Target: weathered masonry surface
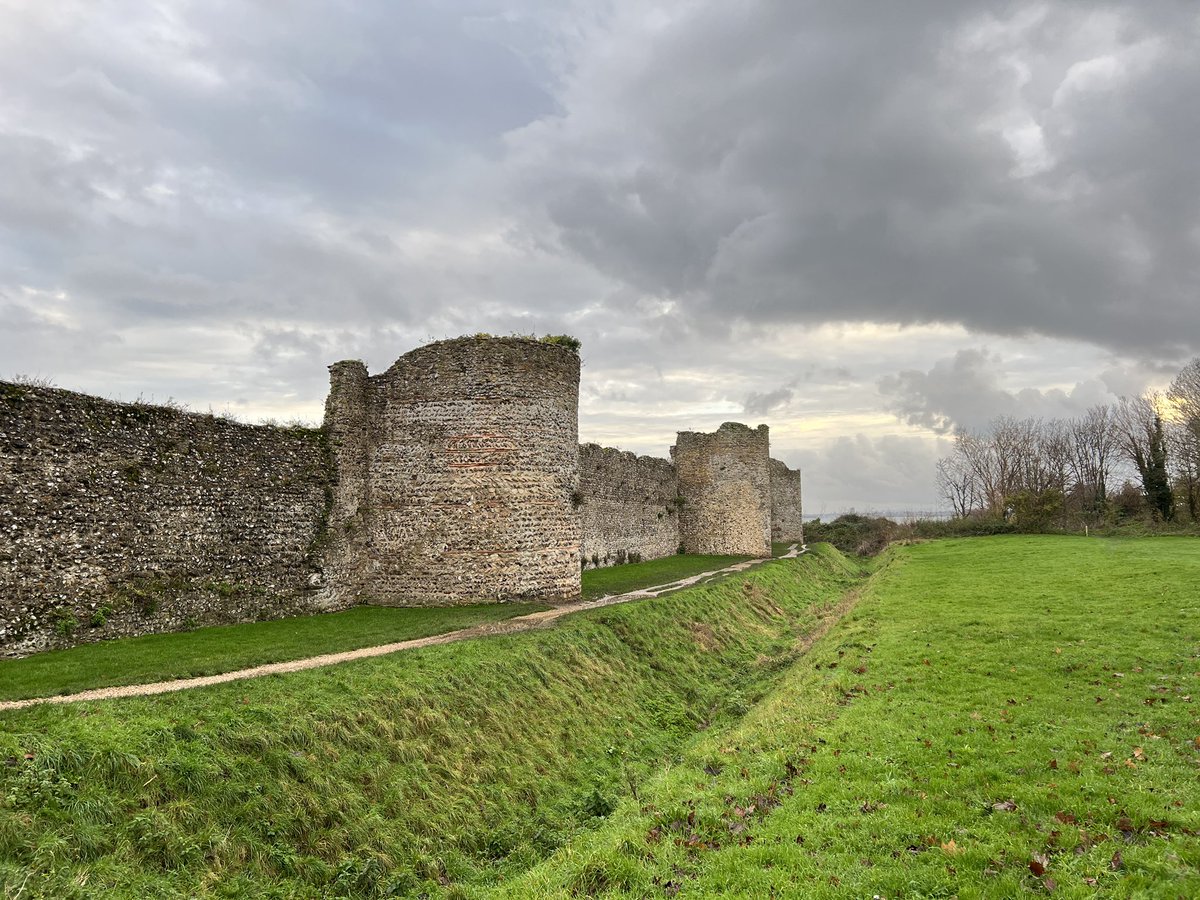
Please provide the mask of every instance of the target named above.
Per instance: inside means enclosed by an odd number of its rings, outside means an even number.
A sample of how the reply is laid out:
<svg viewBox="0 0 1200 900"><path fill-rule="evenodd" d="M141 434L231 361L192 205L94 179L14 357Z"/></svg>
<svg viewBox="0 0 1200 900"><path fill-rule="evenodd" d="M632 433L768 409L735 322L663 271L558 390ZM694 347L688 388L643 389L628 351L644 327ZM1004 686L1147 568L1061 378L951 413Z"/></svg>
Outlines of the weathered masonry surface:
<svg viewBox="0 0 1200 900"><path fill-rule="evenodd" d="M583 565L587 567L658 558L680 551L753 556L769 555L771 541L802 541L801 473L768 456L768 427L751 428L728 422L713 434L681 432L672 451L674 462L586 444L580 448L580 495Z"/></svg>
<svg viewBox="0 0 1200 900"><path fill-rule="evenodd" d="M119 403L68 391L0 382L0 656L13 656L118 636L182 630L197 626L305 614L363 603L420 606L530 599L556 601L578 598L581 569L689 552L767 556L771 541L800 538L800 475L768 457L768 429L728 423L712 434L680 433L670 461L578 443L579 354L571 340L475 337L443 341L417 348L374 377L358 360L335 363L323 429L252 426L164 407Z"/></svg>
<svg viewBox="0 0 1200 900"><path fill-rule="evenodd" d="M331 582L340 599L394 605L447 605L511 599L569 600L580 590L580 531L574 498L578 489L578 352L565 345L521 338L464 338L427 345L400 358L387 372L370 378L360 362L334 365L325 421L340 475L331 518L331 538L341 555Z"/></svg>
<svg viewBox="0 0 1200 900"><path fill-rule="evenodd" d="M739 423L725 423L714 433L680 432L671 453L677 472L683 502L680 523L682 544L687 553L714 553L770 556L771 498L769 468L769 431L765 424L753 429Z"/></svg>
<svg viewBox="0 0 1200 900"><path fill-rule="evenodd" d="M779 460L769 459L769 473L771 497L771 541L776 542L803 542L802 499L801 473L790 469Z"/></svg>
<svg viewBox="0 0 1200 900"><path fill-rule="evenodd" d="M676 553L680 543L678 482L674 467L667 460L586 444L579 448L580 470L579 497L584 567L597 567L658 558Z"/></svg>
<svg viewBox="0 0 1200 900"><path fill-rule="evenodd" d="M0 382L0 656L16 655L124 635L180 630L193 626L294 615L322 609L317 590L319 539L329 504L330 467L322 434L313 430L250 426L162 407L118 403L67 391Z"/></svg>

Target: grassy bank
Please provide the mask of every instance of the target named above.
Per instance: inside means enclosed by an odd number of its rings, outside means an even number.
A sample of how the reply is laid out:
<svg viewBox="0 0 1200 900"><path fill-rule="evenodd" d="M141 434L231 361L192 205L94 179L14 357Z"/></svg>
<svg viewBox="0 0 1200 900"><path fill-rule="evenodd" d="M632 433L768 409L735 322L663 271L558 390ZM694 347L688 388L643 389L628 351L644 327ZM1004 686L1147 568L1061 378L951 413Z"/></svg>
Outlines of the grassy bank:
<svg viewBox="0 0 1200 900"><path fill-rule="evenodd" d="M677 763L644 786L637 800L623 802L604 823L490 897L801 897L1018 896L1029 892L1065 896L1200 897L1200 591L1200 542L1185 538L1117 540L1058 537L996 537L893 548L852 615L785 675L783 682L739 723L692 740Z"/></svg>
<svg viewBox="0 0 1200 900"><path fill-rule="evenodd" d="M336 613L263 622L203 628L188 632L119 639L14 660L0 660L0 699L5 700L70 693L100 687L142 683L221 673L264 664L418 638L501 620L547 608L538 604L487 605L430 609L416 608L359 607Z"/></svg>
<svg viewBox="0 0 1200 900"><path fill-rule="evenodd" d="M797 658L797 643L859 575L830 551L767 564L753 572L672 596L570 616L552 630L460 643L318 670L151 698L33 709L0 715L0 830L0 890L25 897L253 896L258 897L400 896L498 884L518 875L634 795L700 730L718 728L742 715Z"/></svg>

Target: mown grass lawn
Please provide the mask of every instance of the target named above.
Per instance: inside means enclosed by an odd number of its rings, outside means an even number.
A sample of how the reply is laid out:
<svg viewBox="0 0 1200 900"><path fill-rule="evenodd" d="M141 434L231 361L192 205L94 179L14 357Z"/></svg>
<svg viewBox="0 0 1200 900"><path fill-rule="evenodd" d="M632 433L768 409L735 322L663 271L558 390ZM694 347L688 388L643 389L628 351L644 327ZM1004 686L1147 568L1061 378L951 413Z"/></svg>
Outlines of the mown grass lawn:
<svg viewBox="0 0 1200 900"><path fill-rule="evenodd" d="M113 640L14 660L0 660L0 700L70 693L92 688L141 683L214 674L266 664L428 636L504 619L547 608L539 604L494 604L433 609L419 608L358 607L340 612L265 622L203 628L184 633L153 635Z"/></svg>
<svg viewBox="0 0 1200 900"><path fill-rule="evenodd" d="M584 599L593 599L665 584L708 571L719 569L751 558L744 556L710 555L696 554L678 554L648 561L587 570L582 573L582 595Z"/></svg>
<svg viewBox="0 0 1200 900"><path fill-rule="evenodd" d="M698 738L675 765L620 806L601 829L583 836L498 893L512 897L931 897L1100 896L1200 897L1200 542L1187 538L1121 540L1060 537L1000 537L937 542L896 549L853 613L736 726Z"/></svg>

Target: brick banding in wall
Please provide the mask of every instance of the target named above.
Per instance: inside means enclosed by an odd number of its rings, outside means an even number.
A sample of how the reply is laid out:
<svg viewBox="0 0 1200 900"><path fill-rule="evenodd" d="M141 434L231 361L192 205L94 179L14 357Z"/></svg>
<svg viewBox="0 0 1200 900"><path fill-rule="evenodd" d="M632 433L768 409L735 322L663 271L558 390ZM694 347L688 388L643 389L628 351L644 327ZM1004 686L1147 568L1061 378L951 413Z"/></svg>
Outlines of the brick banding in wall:
<svg viewBox="0 0 1200 900"><path fill-rule="evenodd" d="M0 382L0 656L11 656L119 636L181 630L194 626L307 614L362 603L421 606L527 599L565 601L579 596L581 568L689 552L767 556L771 540L800 540L800 475L768 457L768 430L728 422L713 434L680 432L670 461L577 443L580 357L572 343L481 336L442 341L411 351L375 377L360 360L333 364L323 429L252 426L164 407L119 403L68 391Z"/></svg>

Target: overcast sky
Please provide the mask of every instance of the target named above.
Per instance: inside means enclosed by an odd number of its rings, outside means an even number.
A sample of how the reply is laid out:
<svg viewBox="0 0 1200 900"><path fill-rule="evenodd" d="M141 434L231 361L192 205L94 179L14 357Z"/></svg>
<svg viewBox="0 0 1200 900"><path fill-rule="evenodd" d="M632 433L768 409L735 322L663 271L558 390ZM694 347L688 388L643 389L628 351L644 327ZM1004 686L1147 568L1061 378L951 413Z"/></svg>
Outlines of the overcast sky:
<svg viewBox="0 0 1200 900"><path fill-rule="evenodd" d="M50 377L60 386L122 399L174 400L244 418L320 419L329 362L362 357L375 373L425 340L477 332L573 333L583 341L580 438L664 457L677 429L711 430L727 419L771 425L773 455L805 470L806 513L936 508L933 467L956 425L978 426L999 413L1064 416L1165 381L1200 348L1200 5L1182 0L1077 3L809 0L404 0L0 1L0 374Z"/></svg>

